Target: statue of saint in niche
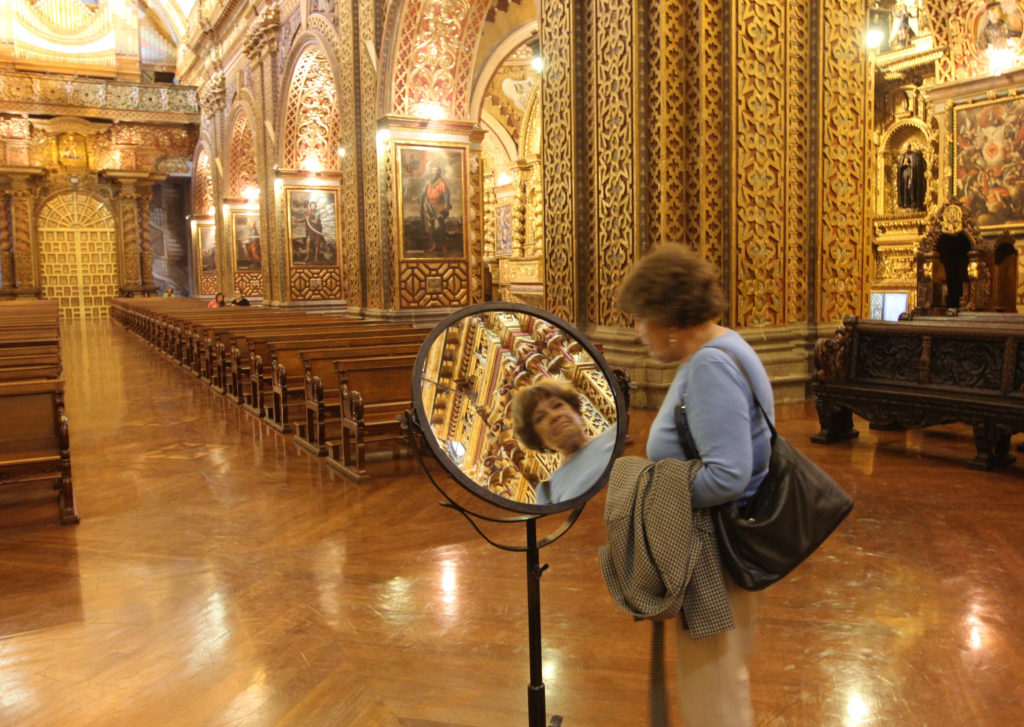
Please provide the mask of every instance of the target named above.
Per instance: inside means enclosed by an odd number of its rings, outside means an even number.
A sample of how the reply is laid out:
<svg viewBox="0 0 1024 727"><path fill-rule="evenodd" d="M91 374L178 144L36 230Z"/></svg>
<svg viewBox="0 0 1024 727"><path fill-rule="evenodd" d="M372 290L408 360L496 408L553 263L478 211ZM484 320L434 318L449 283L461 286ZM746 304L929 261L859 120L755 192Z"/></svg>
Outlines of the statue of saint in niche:
<svg viewBox="0 0 1024 727"><path fill-rule="evenodd" d="M923 153L908 142L904 147L897 166L897 203L899 208L920 210L924 208L926 189L926 180L925 175L926 165Z"/></svg>

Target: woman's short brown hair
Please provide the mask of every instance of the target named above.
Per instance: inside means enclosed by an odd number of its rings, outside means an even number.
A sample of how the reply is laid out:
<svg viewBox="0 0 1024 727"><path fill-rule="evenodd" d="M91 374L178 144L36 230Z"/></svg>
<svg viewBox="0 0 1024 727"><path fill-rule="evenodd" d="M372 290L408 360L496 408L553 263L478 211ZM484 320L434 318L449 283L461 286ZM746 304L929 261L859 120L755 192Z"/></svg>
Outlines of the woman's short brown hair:
<svg viewBox="0 0 1024 727"><path fill-rule="evenodd" d="M576 413L581 413L581 397L567 380L543 379L532 385L521 389L512 398L511 409L513 424L513 434L527 448L539 451L545 450L545 445L534 428L532 418L535 409L541 401L551 398L563 399Z"/></svg>
<svg viewBox="0 0 1024 727"><path fill-rule="evenodd" d="M667 244L654 249L639 260L620 287L618 298L619 305L634 317L670 327L686 328L720 318L724 307L724 297L719 280L717 269L694 252L680 244Z"/></svg>

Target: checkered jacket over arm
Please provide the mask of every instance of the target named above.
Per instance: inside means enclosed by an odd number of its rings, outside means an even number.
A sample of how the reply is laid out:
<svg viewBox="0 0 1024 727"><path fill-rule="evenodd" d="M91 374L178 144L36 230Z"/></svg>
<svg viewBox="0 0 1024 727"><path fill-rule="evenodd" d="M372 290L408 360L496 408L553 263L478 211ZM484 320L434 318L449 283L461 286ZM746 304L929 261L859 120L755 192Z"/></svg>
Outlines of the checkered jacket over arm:
<svg viewBox="0 0 1024 727"><path fill-rule="evenodd" d="M735 625L725 583L710 513L705 509L694 510L690 504L693 480L700 465L699 461L664 460L656 462L640 457L622 457L615 462L610 477L604 517L609 542L599 550L602 573L612 596L621 609L639 619L669 619L682 612L693 639L698 639L732 629Z"/></svg>

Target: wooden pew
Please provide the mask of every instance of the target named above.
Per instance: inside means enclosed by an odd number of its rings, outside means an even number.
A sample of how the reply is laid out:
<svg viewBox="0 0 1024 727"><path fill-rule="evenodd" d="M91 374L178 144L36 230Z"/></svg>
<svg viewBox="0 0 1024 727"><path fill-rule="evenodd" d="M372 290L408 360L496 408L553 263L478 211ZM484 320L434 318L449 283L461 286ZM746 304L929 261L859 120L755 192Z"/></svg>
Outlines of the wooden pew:
<svg viewBox="0 0 1024 727"><path fill-rule="evenodd" d="M243 345L247 348L248 367L244 366L247 351L240 349L238 354L232 354L232 366L237 367L239 379L245 381L248 388L236 395L236 400L252 414L262 416L266 414L266 407L272 392L273 358L269 344L301 340L307 343L307 348L321 349L332 346L334 341L341 341L357 336L370 338L383 334L412 331L411 324L355 320L329 327L292 327L286 330L250 331L243 336Z"/></svg>
<svg viewBox="0 0 1024 727"><path fill-rule="evenodd" d="M305 421L297 428L295 440L297 444L319 456L328 455L333 442L339 442L341 435L341 390L334 387L340 378L337 372L339 366L348 373L349 377L346 382L350 391L368 387L367 378L373 376L374 366L389 370L394 365L404 369L410 381L416 353L384 353L369 355L356 349L351 356L318 359L303 355L305 374Z"/></svg>
<svg viewBox="0 0 1024 727"><path fill-rule="evenodd" d="M385 361L371 359L336 361L335 366L339 386L341 429L339 440L328 443L328 464L355 481L363 481L369 478L366 468L366 445L388 442L394 446L405 441L398 416L411 407L412 374L416 356L410 358L398 357Z"/></svg>
<svg viewBox="0 0 1024 727"><path fill-rule="evenodd" d="M365 334L356 332L346 338L338 337L331 341L330 347L314 348L312 342L302 341L273 342L269 344L272 364L271 395L265 401L267 423L278 431L291 432L293 420L302 417L305 405L306 360L333 361L347 355L365 352L367 356L382 353L417 353L427 334L427 330L414 330L405 332Z"/></svg>

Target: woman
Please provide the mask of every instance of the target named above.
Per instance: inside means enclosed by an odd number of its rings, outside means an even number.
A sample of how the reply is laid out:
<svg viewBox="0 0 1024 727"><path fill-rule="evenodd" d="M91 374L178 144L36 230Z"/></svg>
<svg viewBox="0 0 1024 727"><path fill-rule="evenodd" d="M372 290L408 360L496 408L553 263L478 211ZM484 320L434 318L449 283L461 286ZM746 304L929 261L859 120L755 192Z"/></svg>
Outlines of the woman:
<svg viewBox="0 0 1024 727"><path fill-rule="evenodd" d="M215 294L214 299L210 300L208 304L208 308L212 308L221 307L225 306L225 298L223 293L219 292Z"/></svg>
<svg viewBox="0 0 1024 727"><path fill-rule="evenodd" d="M767 473L770 454L770 431L751 394L751 384L766 412L773 416L773 396L769 378L756 353L739 334L717 323L725 306L716 269L681 245L671 244L660 247L640 260L625 280L619 294L620 306L634 317L637 333L654 359L679 366L652 425L647 444L647 457L656 461L668 458L686 459L675 423L676 409L685 402L685 418L702 463L693 481L691 503L694 508L708 508L751 497ZM726 585L736 624L734 629L702 639L691 639L681 620L677 639L679 703L686 727L749 727L753 725L747 668L755 634L759 594L740 589L726 572Z"/></svg>
<svg viewBox="0 0 1024 727"><path fill-rule="evenodd" d="M234 292L234 297L230 304L232 306L250 306L250 302L243 294L240 289L236 288Z"/></svg>
<svg viewBox="0 0 1024 727"><path fill-rule="evenodd" d="M611 426L595 438L586 432L582 417L580 396L568 381L554 379L543 379L537 383L519 390L514 396L511 407L514 433L524 447L537 451L554 451L561 455L561 463L548 480L537 485L534 504L548 504L570 500L583 494L596 484L598 478L610 462L614 451L616 428Z"/></svg>

